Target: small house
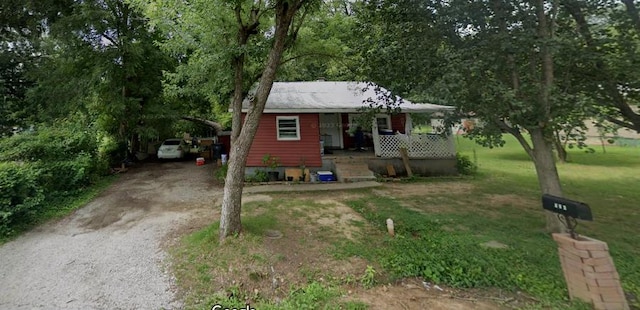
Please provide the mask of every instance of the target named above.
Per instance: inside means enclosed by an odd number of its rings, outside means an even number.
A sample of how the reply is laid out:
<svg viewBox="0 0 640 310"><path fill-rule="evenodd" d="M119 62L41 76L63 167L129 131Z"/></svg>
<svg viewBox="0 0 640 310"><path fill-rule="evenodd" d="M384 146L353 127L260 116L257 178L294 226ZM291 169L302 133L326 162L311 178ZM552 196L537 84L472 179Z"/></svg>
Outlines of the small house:
<svg viewBox="0 0 640 310"><path fill-rule="evenodd" d="M377 87L368 83L348 82L315 81L313 82L275 82L269 96L247 160L247 174L259 167L264 168L263 158L267 154L278 158L280 169L303 166L312 170L333 170L338 178L343 181L374 178L372 172L387 174L391 165L398 174L404 173L405 169L399 151L401 147L407 149L413 172L425 175L455 173L455 145L450 135L414 132L412 115L427 113L433 117L453 109L452 107L425 103L418 104L399 99L398 113L383 113L372 116L370 123L357 124L359 114L363 112L362 108L372 103L378 104L381 92L373 90ZM245 100L242 111L246 114L249 101ZM358 172L354 166L359 166L362 171Z"/></svg>

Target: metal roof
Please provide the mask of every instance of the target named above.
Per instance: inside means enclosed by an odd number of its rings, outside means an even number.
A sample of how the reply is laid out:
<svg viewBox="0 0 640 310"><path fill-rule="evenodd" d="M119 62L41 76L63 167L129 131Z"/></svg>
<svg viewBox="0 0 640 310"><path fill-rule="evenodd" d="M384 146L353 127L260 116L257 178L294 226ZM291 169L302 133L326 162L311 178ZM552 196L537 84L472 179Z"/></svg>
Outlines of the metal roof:
<svg viewBox="0 0 640 310"><path fill-rule="evenodd" d="M383 102L383 99L376 99L380 96L373 89L377 86L366 83L354 82L313 81L315 82L275 82L266 104L264 113L353 113L366 106L371 99L375 102ZM451 110L455 107L425 103L416 104L402 98L400 106L402 112L422 113ZM245 99L243 103L243 112L247 111L249 100ZM382 88L383 92L389 92Z"/></svg>

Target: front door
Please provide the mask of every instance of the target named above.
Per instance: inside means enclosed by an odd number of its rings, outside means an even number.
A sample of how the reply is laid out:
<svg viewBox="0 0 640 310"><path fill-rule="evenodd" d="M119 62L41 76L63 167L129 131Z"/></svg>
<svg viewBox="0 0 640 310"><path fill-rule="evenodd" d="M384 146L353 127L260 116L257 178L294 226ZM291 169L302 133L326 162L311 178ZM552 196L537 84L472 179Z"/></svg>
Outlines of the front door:
<svg viewBox="0 0 640 310"><path fill-rule="evenodd" d="M324 146L327 148L331 148L338 149L343 148L342 134L342 126L340 116L340 114L336 113L320 113L319 117L320 135L321 138L324 142Z"/></svg>

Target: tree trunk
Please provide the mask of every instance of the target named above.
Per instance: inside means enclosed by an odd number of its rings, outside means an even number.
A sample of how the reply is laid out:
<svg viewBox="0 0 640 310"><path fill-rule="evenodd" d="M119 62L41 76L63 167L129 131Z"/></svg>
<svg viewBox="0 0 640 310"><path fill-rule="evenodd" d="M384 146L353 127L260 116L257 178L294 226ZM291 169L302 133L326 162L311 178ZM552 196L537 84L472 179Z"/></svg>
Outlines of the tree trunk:
<svg viewBox="0 0 640 310"><path fill-rule="evenodd" d="M554 83L554 72L552 48L550 46L553 34L553 24L550 25L545 12L545 0L538 0L536 4L536 8L538 23L538 35L543 42L540 51L540 55L542 80L539 86L539 105L543 114L536 127L530 128L529 131L533 147L530 154L533 159L540 187L543 194L549 194L562 197L561 184L554 159L552 146L553 132L547 127L548 123L551 119L551 100L550 96ZM557 216L553 212L546 211L546 230L551 233L564 232L565 230L564 226Z"/></svg>
<svg viewBox="0 0 640 310"><path fill-rule="evenodd" d="M224 186L220 222L220 240L223 241L225 237L240 233L242 229L240 218L242 193L244 184L244 171L246 163L246 155L242 157L242 152L238 150L233 150L230 155L228 162L228 168Z"/></svg>
<svg viewBox="0 0 640 310"><path fill-rule="evenodd" d="M555 133L553 141L555 149L557 153L558 160L563 163L566 163L568 155L564 145L561 140L558 133Z"/></svg>
<svg viewBox="0 0 640 310"><path fill-rule="evenodd" d="M559 177L554 159L551 141L545 137L542 129L537 128L530 131L531 138L533 147L531 156L534 162L535 167L540 188L543 194L549 194L562 197L562 191ZM555 214L546 210L546 230L551 233L558 232L565 232L565 227Z"/></svg>
<svg viewBox="0 0 640 310"><path fill-rule="evenodd" d="M225 183L220 222L219 238L222 243L228 236L240 233L242 229L241 222L241 210L242 190L244 182L244 173L247 157L268 97L275 79L278 67L287 44L289 30L294 16L305 1L276 1L275 6L275 21L274 42L267 59L252 101L250 102L246 116L240 129L242 102L245 96L242 92L244 57L234 59L235 75L235 85L233 105L232 141L228 170ZM240 24L240 40L246 40L253 30L245 25Z"/></svg>

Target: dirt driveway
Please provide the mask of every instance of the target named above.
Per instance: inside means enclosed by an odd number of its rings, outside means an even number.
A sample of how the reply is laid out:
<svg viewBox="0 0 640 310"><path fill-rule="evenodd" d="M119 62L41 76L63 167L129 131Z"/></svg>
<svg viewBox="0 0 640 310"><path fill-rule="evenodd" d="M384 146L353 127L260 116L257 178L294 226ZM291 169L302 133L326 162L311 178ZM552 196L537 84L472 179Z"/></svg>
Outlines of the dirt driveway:
<svg viewBox="0 0 640 310"><path fill-rule="evenodd" d="M160 247L161 239L174 227L183 225L192 219L214 211L214 202L221 197L221 189L211 186L211 165L197 167L193 161L146 164L127 173L99 197L83 208L61 221L42 226L0 247L0 309L175 309L181 307L181 303L174 298L172 277L163 265L164 253Z"/></svg>

